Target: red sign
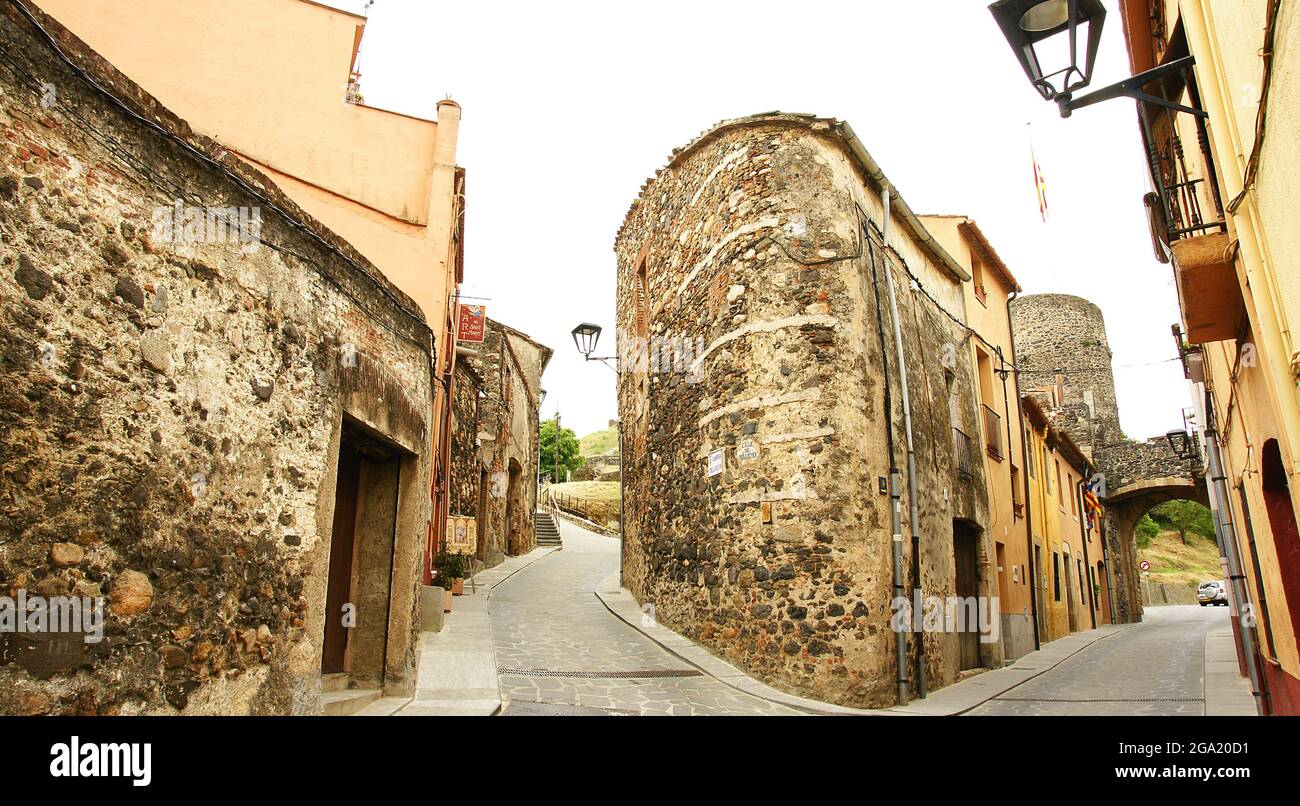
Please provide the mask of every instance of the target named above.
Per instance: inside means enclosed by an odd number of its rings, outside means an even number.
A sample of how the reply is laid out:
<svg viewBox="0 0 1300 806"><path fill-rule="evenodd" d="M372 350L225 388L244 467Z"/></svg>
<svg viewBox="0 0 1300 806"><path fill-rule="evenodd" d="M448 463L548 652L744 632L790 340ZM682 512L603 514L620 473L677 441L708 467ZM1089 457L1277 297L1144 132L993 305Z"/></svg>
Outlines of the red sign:
<svg viewBox="0 0 1300 806"><path fill-rule="evenodd" d="M484 339L486 316L485 306L460 304L459 308L458 321L458 341L482 343Z"/></svg>

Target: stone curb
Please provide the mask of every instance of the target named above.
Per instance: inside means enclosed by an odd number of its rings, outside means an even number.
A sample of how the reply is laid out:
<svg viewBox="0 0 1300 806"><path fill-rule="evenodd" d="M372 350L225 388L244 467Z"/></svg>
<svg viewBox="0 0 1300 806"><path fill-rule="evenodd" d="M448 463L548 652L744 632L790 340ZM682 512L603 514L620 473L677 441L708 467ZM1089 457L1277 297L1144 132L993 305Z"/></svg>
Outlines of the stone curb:
<svg viewBox="0 0 1300 806"><path fill-rule="evenodd" d="M519 557L511 558L466 580L467 592L458 598L460 606L446 616L442 632L422 633L419 642L415 696L410 698L382 698L358 712L357 716L493 716L501 710L502 704L497 673L495 646L488 609L488 603L492 590L519 572L559 549L555 547L542 547Z"/></svg>
<svg viewBox="0 0 1300 806"><path fill-rule="evenodd" d="M634 597L617 583L620 575L616 572L603 579L595 594L610 612L678 658L715 678L721 683L746 694L813 714L826 715L889 716L951 716L960 715L1052 669L1076 653L1121 630L1124 625L1108 625L1059 639L1003 668L985 671L973 677L953 684L907 705L876 709L856 709L790 695L758 681L673 631L656 622L645 624Z"/></svg>
<svg viewBox="0 0 1300 806"><path fill-rule="evenodd" d="M1248 678L1240 676L1236 644L1231 625L1207 632L1204 639L1203 703L1205 716L1259 716Z"/></svg>
<svg viewBox="0 0 1300 806"><path fill-rule="evenodd" d="M618 584L619 575L617 571L604 578L596 588L595 595L612 614L653 641L666 651L732 689L763 700L815 715L882 715L880 711L844 707L790 695L756 680L737 668L713 655L688 639L656 622L642 623L642 613L633 596Z"/></svg>

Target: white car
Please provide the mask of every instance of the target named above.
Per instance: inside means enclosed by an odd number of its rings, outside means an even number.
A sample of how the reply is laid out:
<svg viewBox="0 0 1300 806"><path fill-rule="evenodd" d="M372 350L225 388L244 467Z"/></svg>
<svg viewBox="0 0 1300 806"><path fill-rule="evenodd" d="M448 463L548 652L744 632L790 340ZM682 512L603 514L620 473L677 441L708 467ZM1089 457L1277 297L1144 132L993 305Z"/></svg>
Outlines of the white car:
<svg viewBox="0 0 1300 806"><path fill-rule="evenodd" d="M1197 596L1199 604L1203 607L1213 604L1227 606L1228 603L1227 598L1226 585L1221 581L1208 581L1200 584Z"/></svg>

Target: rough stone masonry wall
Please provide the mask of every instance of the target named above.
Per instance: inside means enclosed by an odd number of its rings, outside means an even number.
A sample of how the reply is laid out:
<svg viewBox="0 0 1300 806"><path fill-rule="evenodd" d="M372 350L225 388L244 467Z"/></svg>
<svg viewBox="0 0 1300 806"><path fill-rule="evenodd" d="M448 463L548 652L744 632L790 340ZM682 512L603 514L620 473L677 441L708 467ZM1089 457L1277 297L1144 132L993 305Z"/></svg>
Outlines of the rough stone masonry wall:
<svg viewBox="0 0 1300 806"><path fill-rule="evenodd" d="M453 413L453 425L449 485L449 513L453 516L478 517L480 472L477 439L479 427L479 405L480 381L476 373L468 367L467 359L461 357L456 364L452 403Z"/></svg>
<svg viewBox="0 0 1300 806"><path fill-rule="evenodd" d="M484 342L473 349L477 356L464 358L480 377L486 396L479 403L478 432L482 438L478 453L478 464L488 472L488 491L485 511L478 516L486 520L481 558L488 568L497 565L507 556L525 553L535 548L535 532L532 517L536 498L538 412L528 389L539 388L544 348L516 335L496 321L489 319L485 327ZM510 471L512 460L519 468L514 505L510 506Z"/></svg>
<svg viewBox="0 0 1300 806"><path fill-rule="evenodd" d="M1062 294L1041 294L1018 297L1010 305L1021 391L1027 393L1053 385L1056 368L1065 370L1065 407L1085 412L1081 407L1090 398L1092 417L1077 417L1068 422L1057 422L1089 456L1102 453L1106 446L1123 441L1111 364L1111 355L1101 310L1094 303L1079 297Z"/></svg>
<svg viewBox="0 0 1300 806"><path fill-rule="evenodd" d="M219 172L110 105L59 61L8 3L0 8L0 392L0 593L107 596L104 641L48 651L7 634L10 663L0 667L0 713L317 713L326 571L342 410L348 410L404 447L427 454L430 334L411 301L264 207L261 247L245 252L238 243L161 243L152 236L151 214L182 196L188 205L251 206L263 204ZM414 609L421 531L414 528L397 545L414 547L409 565L397 560L393 582L402 606L391 616L390 683L413 676ZM48 20L65 50L136 110L211 154L218 145L190 134L187 127ZM313 222L319 237L366 266L350 247ZM255 185L265 181L228 155L221 161ZM272 186L262 191L305 221L306 217ZM418 459L412 483L428 489L428 463ZM343 344L356 345L353 367L339 360ZM412 520L427 522L427 503Z"/></svg>
<svg viewBox="0 0 1300 806"><path fill-rule="evenodd" d="M722 127L682 152L647 185L617 237L619 341L636 334L636 268L646 264L649 337L674 339L699 361L695 377L677 364L651 372L625 361L618 398L625 431L626 526L622 582L665 623L775 686L820 699L864 707L895 702L894 635L889 626L892 575L888 500L876 487L887 471L881 362L868 263L862 258L855 203L879 221L877 198L833 139L798 119ZM956 479L946 380L940 358L962 335L899 275L899 299L912 381L922 512L922 585L927 594L953 594L953 517L968 518L980 528L988 521L981 466L969 483ZM953 681L957 672L956 637L931 634L924 638L931 689ZM969 350L959 346L953 389L965 431L978 434ZM960 293L900 234L902 257L960 312ZM891 375L895 377L894 417L902 467L902 421L890 336ZM723 451L723 472L707 475L709 454ZM985 538L982 593L990 591ZM772 523L763 523L764 503L771 505Z"/></svg>

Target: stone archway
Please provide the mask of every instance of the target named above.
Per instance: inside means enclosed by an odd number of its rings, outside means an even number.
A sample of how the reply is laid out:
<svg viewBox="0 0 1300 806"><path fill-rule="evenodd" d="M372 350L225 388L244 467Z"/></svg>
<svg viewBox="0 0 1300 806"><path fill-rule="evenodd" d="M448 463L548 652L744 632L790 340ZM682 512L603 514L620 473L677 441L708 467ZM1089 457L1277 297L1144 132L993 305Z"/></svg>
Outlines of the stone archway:
<svg viewBox="0 0 1300 806"><path fill-rule="evenodd" d="M1104 500L1106 512L1106 541L1111 560L1112 584L1115 597L1115 622L1140 622L1142 615L1141 581L1137 567L1136 526L1141 517L1157 505L1172 500L1190 500L1207 507L1209 503L1204 477L1165 476L1134 481L1110 492Z"/></svg>

